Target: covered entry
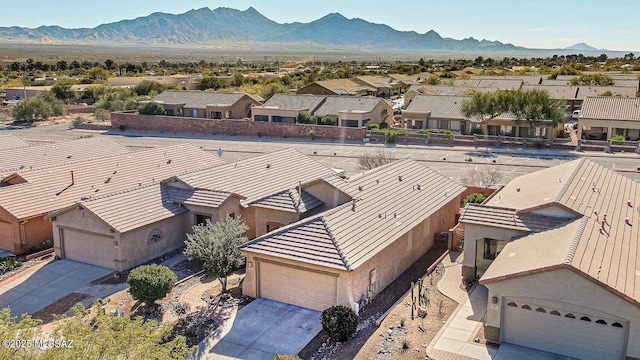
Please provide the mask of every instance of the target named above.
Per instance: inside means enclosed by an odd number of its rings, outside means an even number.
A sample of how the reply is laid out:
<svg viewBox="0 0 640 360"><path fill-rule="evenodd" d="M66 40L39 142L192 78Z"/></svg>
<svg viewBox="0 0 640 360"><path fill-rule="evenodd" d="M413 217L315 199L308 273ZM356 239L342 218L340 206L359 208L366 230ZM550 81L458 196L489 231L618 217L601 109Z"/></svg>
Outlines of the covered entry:
<svg viewBox="0 0 640 360"><path fill-rule="evenodd" d="M504 298L503 303L503 316L501 329L503 342L576 358L585 359L624 359L629 323L627 322L590 314L584 310L571 310L572 305L566 304L566 310L547 306L539 306L527 298L512 299Z"/></svg>
<svg viewBox="0 0 640 360"><path fill-rule="evenodd" d="M336 304L337 298L337 274L332 274L328 272L316 271L281 263L262 260L257 262L257 291L258 297L266 298L303 307L321 311Z"/></svg>

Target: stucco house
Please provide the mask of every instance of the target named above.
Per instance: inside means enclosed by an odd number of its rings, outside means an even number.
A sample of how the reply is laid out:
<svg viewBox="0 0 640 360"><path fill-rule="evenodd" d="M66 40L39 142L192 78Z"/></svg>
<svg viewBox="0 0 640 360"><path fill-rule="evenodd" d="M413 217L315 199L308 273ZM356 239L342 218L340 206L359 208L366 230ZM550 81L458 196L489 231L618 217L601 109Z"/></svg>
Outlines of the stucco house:
<svg viewBox="0 0 640 360"><path fill-rule="evenodd" d="M185 171L174 176L158 177L158 181L146 186L131 187L125 190L79 201L50 215L54 228L54 241L58 256L98 265L121 272L183 246L187 233L191 232L194 225L203 223L208 219L214 222L227 216L241 217L248 226L247 237L253 238L313 214L322 208L323 202L308 192L300 189L300 183L323 177L335 175L334 171L293 149L285 149L224 164L211 164Z"/></svg>
<svg viewBox="0 0 640 360"><path fill-rule="evenodd" d="M228 93L210 92L195 90L180 91L172 90L167 90L155 97L153 101L162 105L166 111L166 115L213 119L234 119L251 118L251 108L262 104L263 99L256 95L251 95L244 93Z"/></svg>
<svg viewBox="0 0 640 360"><path fill-rule="evenodd" d="M632 179L587 159L580 159L516 178L481 205L467 205L460 219L465 224L463 278L477 279L489 289L485 336L492 341L509 343L582 359L611 359L640 358L640 295L638 259L640 244L640 185Z"/></svg>
<svg viewBox="0 0 640 360"><path fill-rule="evenodd" d="M407 268L434 246L436 232L445 232L454 226L463 186L410 159L403 159L346 180L334 177L321 179L302 184L302 189L324 202L324 211L291 224L257 238L241 246L247 255L247 267L242 293L252 297L262 297L319 310L338 304L356 308L369 302Z"/></svg>
<svg viewBox="0 0 640 360"><path fill-rule="evenodd" d="M51 221L44 217L49 213L67 207L84 198L88 198L158 182L181 172L224 162L217 156L189 144L181 144L131 153L127 152L93 159L65 163L60 165L16 172L4 177L2 182L5 186L0 187L0 248L16 253L22 253L32 250L50 247L57 232L53 230ZM58 254L65 245L54 241L54 245ZM76 246L67 241L67 246ZM86 149L87 153L93 149Z"/></svg>
<svg viewBox="0 0 640 360"><path fill-rule="evenodd" d="M388 98L395 94L396 95L400 93L402 89L402 82L387 76L357 76L350 79L355 82L366 86L371 87L376 89L375 96L381 97Z"/></svg>
<svg viewBox="0 0 640 360"><path fill-rule="evenodd" d="M297 94L329 95L340 95L361 96L376 95L376 88L368 85L361 84L349 79L332 79L330 80L324 80L316 81L297 90Z"/></svg>
<svg viewBox="0 0 640 360"><path fill-rule="evenodd" d="M613 136L620 135L627 139L636 141L640 140L640 98L633 97L601 96L590 96L585 99L582 108L578 121L578 138L583 139L588 138L610 140Z"/></svg>
<svg viewBox="0 0 640 360"><path fill-rule="evenodd" d="M283 94L275 94L266 102L262 105L254 107L252 113L254 121L289 123L296 123L298 115L304 111L308 112L312 114L325 100L327 96L307 94L303 95Z"/></svg>
<svg viewBox="0 0 640 360"><path fill-rule="evenodd" d="M442 95L416 95L402 113L401 127L420 129L447 129L460 132L466 134L470 129L470 120L465 117L462 113L462 102L471 98L467 96Z"/></svg>

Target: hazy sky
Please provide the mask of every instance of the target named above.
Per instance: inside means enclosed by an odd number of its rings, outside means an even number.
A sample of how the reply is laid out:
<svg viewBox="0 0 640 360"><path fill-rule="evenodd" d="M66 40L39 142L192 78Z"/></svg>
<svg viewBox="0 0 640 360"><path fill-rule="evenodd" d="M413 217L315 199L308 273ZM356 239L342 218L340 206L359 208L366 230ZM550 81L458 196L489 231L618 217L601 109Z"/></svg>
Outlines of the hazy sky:
<svg viewBox="0 0 640 360"><path fill-rule="evenodd" d="M282 0L144 0L27 0L2 7L2 18L0 26L36 27L42 25L58 25L64 27L93 27L100 24L143 16L154 12L183 13L191 9L227 7L243 10L252 6L265 16L279 23L292 22L310 22L332 12L338 12L349 18L361 18L370 22L386 24L397 30L423 32L434 30L444 37L459 39L467 37L500 41L533 48L562 48L581 42L603 49L627 51L640 51L640 30L636 29L640 12L640 0L456 0L409 0L399 1L365 0L322 0L318 1Z"/></svg>

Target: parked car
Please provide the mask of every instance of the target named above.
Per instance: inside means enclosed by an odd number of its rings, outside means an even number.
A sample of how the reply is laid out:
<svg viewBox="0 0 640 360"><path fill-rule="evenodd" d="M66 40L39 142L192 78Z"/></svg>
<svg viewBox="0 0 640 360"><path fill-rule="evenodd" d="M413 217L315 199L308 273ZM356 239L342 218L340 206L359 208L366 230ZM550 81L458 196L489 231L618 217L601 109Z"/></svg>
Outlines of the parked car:
<svg viewBox="0 0 640 360"><path fill-rule="evenodd" d="M577 120L579 116L580 112L580 110L574 110L571 116L571 119Z"/></svg>

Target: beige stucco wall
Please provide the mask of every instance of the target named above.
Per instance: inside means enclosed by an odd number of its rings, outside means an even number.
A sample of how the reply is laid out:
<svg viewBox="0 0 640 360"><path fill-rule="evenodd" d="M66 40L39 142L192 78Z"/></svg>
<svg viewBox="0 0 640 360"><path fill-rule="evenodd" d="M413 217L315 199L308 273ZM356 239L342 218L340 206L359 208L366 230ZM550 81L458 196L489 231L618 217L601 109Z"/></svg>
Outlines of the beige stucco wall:
<svg viewBox="0 0 640 360"><path fill-rule="evenodd" d="M307 192L324 203L323 210L330 209L345 203L351 201L351 197L345 193L339 190L327 183L323 181L319 181L308 185L303 185L303 190Z"/></svg>
<svg viewBox="0 0 640 360"><path fill-rule="evenodd" d="M252 225L254 229L255 233L254 232L255 238L266 234L266 223L278 223L284 225L290 224L300 219L300 214L291 212L280 211L272 209L263 208L255 207L254 214L254 221Z"/></svg>
<svg viewBox="0 0 640 360"><path fill-rule="evenodd" d="M466 278L471 279L475 277L476 260L478 255L477 250L482 255L482 250L483 242L479 242L480 239L489 238L500 240L510 240L513 236L526 233L514 230L467 223L465 225L465 232L464 247L463 251L464 255L463 260L463 271L462 276ZM486 269L493 261L480 259L478 266Z"/></svg>
<svg viewBox="0 0 640 360"><path fill-rule="evenodd" d="M544 305L546 300L572 304L579 308L591 309L594 314L602 313L629 321L629 333L627 347L627 356L631 357L640 358L640 308L634 305L568 269L561 269L485 284L489 290L487 316L487 325L498 328L501 326L501 308L504 297L525 297L539 299L539 304ZM491 300L495 295L499 300L497 304L492 304Z"/></svg>
<svg viewBox="0 0 640 360"><path fill-rule="evenodd" d="M119 244L116 254L116 271L123 271L136 266L160 256L166 253L184 246L187 230L185 227L187 212L164 220L147 225L142 227L119 235L116 239ZM163 235L162 239L158 242L150 244L147 242L149 234L153 229L158 229L162 231Z"/></svg>
<svg viewBox="0 0 640 360"><path fill-rule="evenodd" d="M568 219L576 217L575 213L565 207L556 204L552 204L542 208L531 211L531 213L542 215L552 216L559 217L564 217ZM567 179L562 179L565 180Z"/></svg>

